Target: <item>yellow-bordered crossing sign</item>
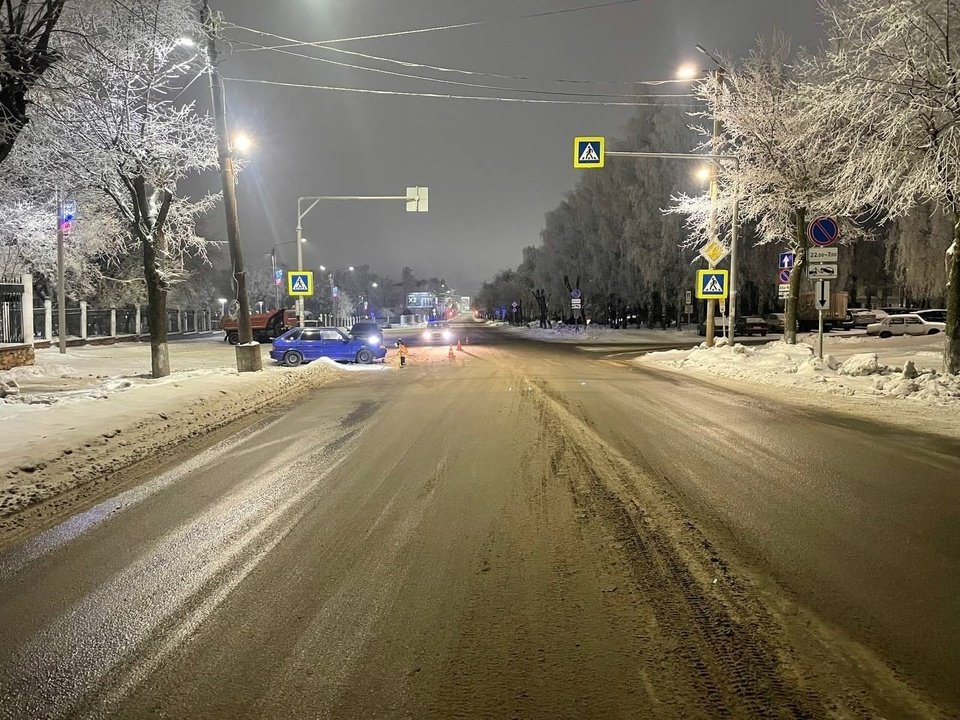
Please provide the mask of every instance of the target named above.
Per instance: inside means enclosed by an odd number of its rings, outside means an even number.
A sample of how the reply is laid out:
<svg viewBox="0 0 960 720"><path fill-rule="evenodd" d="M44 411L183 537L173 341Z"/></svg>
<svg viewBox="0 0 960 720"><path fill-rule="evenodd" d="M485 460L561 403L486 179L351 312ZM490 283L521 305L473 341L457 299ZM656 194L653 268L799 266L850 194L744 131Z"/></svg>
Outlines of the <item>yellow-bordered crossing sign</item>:
<svg viewBox="0 0 960 720"><path fill-rule="evenodd" d="M714 269L706 270L702 269L697 271L697 276L696 295L698 299L719 299L723 300L727 298L729 294L729 270L720 270Z"/></svg>
<svg viewBox="0 0 960 720"><path fill-rule="evenodd" d="M603 168L605 164L605 137L576 137L574 141L574 167L580 169L596 169Z"/></svg>
<svg viewBox="0 0 960 720"><path fill-rule="evenodd" d="M312 297L314 294L313 271L292 271L288 273L288 294L293 297Z"/></svg>

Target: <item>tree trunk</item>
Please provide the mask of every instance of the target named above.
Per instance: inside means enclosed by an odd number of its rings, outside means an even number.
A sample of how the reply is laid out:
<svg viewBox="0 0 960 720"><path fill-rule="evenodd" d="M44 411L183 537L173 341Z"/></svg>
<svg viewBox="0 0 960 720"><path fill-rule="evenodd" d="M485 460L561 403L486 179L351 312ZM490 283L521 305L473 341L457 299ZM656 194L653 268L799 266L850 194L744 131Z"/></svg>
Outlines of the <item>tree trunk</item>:
<svg viewBox="0 0 960 720"><path fill-rule="evenodd" d="M167 377L170 373L167 339L167 324L166 311L167 291L158 262L156 242L163 242L158 237L143 240L144 272L147 288L151 354L151 373L154 378Z"/></svg>
<svg viewBox="0 0 960 720"><path fill-rule="evenodd" d="M947 310L946 337L944 351L944 372L951 374L960 374L960 213L955 213L956 221L952 247L953 253L947 257L948 267Z"/></svg>
<svg viewBox="0 0 960 720"><path fill-rule="evenodd" d="M799 299L799 293L801 278L806 262L806 251L808 243L806 233L806 208L796 208L794 212L796 228L796 245L794 249L796 253L795 263L790 278L789 296L787 300L784 327L784 339L788 344L795 345L797 341L797 326Z"/></svg>

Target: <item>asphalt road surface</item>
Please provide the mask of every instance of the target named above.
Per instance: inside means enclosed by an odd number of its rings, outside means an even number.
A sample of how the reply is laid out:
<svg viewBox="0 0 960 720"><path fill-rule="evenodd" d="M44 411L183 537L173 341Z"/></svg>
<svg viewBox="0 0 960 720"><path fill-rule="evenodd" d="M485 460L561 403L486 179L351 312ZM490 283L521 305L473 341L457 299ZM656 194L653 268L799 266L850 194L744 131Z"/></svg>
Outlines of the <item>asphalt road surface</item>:
<svg viewBox="0 0 960 720"><path fill-rule="evenodd" d="M0 716L7 718L477 718L956 717L960 707L960 444L816 410L802 409L669 373L631 366L622 346L606 351L520 341L501 332L470 327L471 344L451 362L445 348L413 348L410 368L354 373L202 450L183 455L124 492L0 554Z"/></svg>

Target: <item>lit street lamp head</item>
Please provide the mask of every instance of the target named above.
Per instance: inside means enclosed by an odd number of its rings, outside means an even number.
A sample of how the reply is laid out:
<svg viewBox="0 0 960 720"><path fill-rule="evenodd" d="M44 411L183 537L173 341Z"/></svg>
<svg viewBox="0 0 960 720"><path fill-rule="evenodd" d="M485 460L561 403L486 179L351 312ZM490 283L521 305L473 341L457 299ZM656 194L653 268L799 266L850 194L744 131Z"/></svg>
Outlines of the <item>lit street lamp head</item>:
<svg viewBox="0 0 960 720"><path fill-rule="evenodd" d="M241 153L245 153L252 149L253 144L251 138L246 133L240 132L234 135L232 145L233 149Z"/></svg>
<svg viewBox="0 0 960 720"><path fill-rule="evenodd" d="M698 78L702 73L698 66L692 63L685 63L678 68L676 75L678 79L685 80L693 80Z"/></svg>

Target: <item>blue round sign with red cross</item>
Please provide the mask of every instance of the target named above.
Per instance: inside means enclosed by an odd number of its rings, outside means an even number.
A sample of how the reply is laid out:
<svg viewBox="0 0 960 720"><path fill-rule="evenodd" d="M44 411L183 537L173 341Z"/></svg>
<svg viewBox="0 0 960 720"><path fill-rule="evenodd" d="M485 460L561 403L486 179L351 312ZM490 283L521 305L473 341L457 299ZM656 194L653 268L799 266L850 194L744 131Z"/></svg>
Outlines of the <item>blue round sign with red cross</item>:
<svg viewBox="0 0 960 720"><path fill-rule="evenodd" d="M839 237L839 224L834 218L827 216L819 216L809 223L807 230L807 236L810 242L819 247L825 247L834 245L837 241Z"/></svg>

